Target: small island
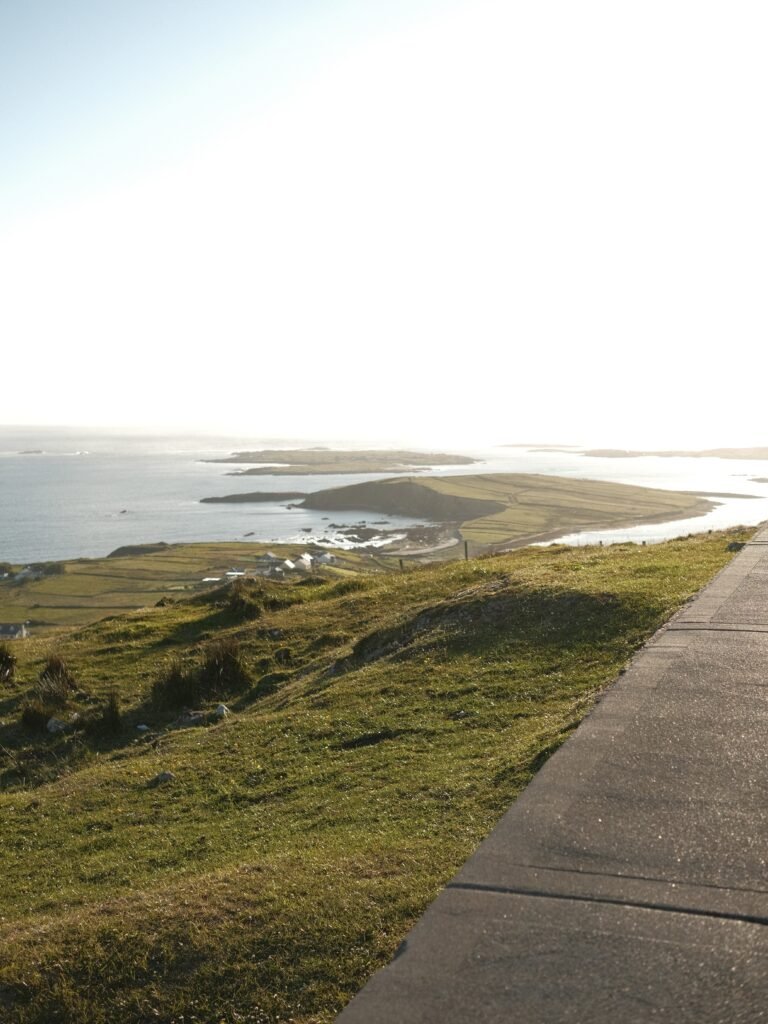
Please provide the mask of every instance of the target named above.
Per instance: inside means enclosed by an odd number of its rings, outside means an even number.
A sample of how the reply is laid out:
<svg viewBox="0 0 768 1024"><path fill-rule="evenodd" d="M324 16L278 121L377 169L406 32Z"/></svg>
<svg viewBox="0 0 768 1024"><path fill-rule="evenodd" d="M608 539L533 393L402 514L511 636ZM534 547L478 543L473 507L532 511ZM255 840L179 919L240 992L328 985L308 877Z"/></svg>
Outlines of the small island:
<svg viewBox="0 0 768 1024"><path fill-rule="evenodd" d="M289 491L282 492L251 492L202 498L200 503L251 503L282 502L288 500L302 499L307 497L307 492Z"/></svg>
<svg viewBox="0 0 768 1024"><path fill-rule="evenodd" d="M426 470L436 466L469 465L479 461L468 456L442 453L395 450L333 450L322 448L303 449L246 451L236 452L225 458L204 460L209 463L226 464L250 464L250 468L239 470L231 475L305 475L371 473L400 473Z"/></svg>

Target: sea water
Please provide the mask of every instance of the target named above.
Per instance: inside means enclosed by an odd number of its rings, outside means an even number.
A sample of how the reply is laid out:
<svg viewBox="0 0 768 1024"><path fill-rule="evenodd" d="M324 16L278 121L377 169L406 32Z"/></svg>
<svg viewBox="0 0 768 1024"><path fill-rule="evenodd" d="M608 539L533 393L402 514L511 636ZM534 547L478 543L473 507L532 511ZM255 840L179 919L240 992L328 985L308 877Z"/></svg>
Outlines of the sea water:
<svg viewBox="0 0 768 1024"><path fill-rule="evenodd" d="M203 497L254 491L312 491L382 478L390 474L292 475L237 476L242 466L208 462L244 449L306 447L324 443L316 439L277 442L253 437L145 436L75 430L0 427L0 560L14 563L105 555L122 545L158 542L253 540L271 542L321 542L344 547L350 542L329 524L349 525L386 519L388 530L419 524L419 520L360 511L332 512L287 507L289 501L254 504L200 504ZM751 477L768 477L768 462L688 458L590 458L573 451L539 451L506 446L463 452L479 460L475 465L433 468L434 475L499 472L552 474L714 494L723 491L759 497L717 498L718 507L705 516L683 521L568 536L568 542L633 539L655 541L687 533L743 523L749 526L768 519L768 485L754 482Z"/></svg>

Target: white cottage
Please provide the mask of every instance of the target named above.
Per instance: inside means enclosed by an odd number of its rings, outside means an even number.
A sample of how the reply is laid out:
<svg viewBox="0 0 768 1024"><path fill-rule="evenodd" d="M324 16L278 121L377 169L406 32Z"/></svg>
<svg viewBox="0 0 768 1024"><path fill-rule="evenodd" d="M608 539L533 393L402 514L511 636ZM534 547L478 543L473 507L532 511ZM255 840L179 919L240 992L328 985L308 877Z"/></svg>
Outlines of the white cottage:
<svg viewBox="0 0 768 1024"><path fill-rule="evenodd" d="M0 640L13 639L21 639L26 638L28 634L26 624L23 623L19 624L0 624Z"/></svg>

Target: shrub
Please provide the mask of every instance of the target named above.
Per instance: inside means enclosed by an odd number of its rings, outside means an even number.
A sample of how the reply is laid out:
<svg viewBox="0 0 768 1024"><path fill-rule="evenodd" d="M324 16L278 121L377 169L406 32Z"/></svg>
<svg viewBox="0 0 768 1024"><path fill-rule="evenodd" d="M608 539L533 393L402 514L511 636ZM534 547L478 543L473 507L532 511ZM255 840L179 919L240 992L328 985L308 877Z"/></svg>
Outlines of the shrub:
<svg viewBox="0 0 768 1024"><path fill-rule="evenodd" d="M251 681L239 644L234 638L225 638L216 642L203 651L200 672L201 691L204 696L213 697L221 697L247 688Z"/></svg>
<svg viewBox="0 0 768 1024"><path fill-rule="evenodd" d="M49 654L39 677L41 681L56 680L65 685L71 690L77 689L77 685L74 677L70 671L68 666L62 657L56 654Z"/></svg>
<svg viewBox="0 0 768 1024"><path fill-rule="evenodd" d="M199 686L197 677L195 672L185 668L179 660L174 660L153 684L151 692L151 701L157 708L175 708L196 703L199 697Z"/></svg>
<svg viewBox="0 0 768 1024"><path fill-rule="evenodd" d="M251 677L238 642L233 638L227 638L216 641L202 650L198 665L186 668L177 660L153 683L151 701L157 708L169 708L190 707L203 699L221 699L248 688L251 683Z"/></svg>
<svg viewBox="0 0 768 1024"><path fill-rule="evenodd" d="M43 562L39 563L34 563L30 565L30 569L34 572L46 576L61 575L66 572L66 566L64 562Z"/></svg>
<svg viewBox="0 0 768 1024"><path fill-rule="evenodd" d="M101 708L92 710L82 719L86 732L93 736L110 735L115 735L121 732L124 724L122 718L117 693L113 690L109 695L106 703Z"/></svg>
<svg viewBox="0 0 768 1024"><path fill-rule="evenodd" d="M14 678L17 659L7 644L0 644L0 682L11 682Z"/></svg>
<svg viewBox="0 0 768 1024"><path fill-rule="evenodd" d="M97 720L97 726L98 730L110 734L116 734L122 731L123 727L123 723L119 703L119 699L115 690L111 690L109 694L107 701L103 708L100 716Z"/></svg>
<svg viewBox="0 0 768 1024"><path fill-rule="evenodd" d="M53 654L47 657L46 662L35 686L35 695L42 703L56 707L63 707L77 687L75 680L66 663L60 656Z"/></svg>
<svg viewBox="0 0 768 1024"><path fill-rule="evenodd" d="M45 732L47 727L48 722L55 714L58 708L50 705L39 699L34 699L24 703L21 712L21 723L24 728L33 732Z"/></svg>
<svg viewBox="0 0 768 1024"><path fill-rule="evenodd" d="M264 602L263 590L248 580L238 579L230 587L227 594L227 607L234 614L243 619L254 619L259 617L263 614Z"/></svg>
<svg viewBox="0 0 768 1024"><path fill-rule="evenodd" d="M357 577L344 579L334 584L327 589L327 597L335 597L344 596L348 594L361 592L367 589L367 582Z"/></svg>

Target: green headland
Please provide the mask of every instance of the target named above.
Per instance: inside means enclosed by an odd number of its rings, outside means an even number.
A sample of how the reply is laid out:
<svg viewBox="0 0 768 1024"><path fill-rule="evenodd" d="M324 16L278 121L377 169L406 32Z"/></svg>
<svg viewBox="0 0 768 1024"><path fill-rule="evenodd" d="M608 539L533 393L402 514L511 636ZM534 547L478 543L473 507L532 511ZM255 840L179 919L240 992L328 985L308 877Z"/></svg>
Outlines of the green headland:
<svg viewBox="0 0 768 1024"><path fill-rule="evenodd" d="M424 517L434 521L456 523L460 537L484 549L528 544L578 530L611 528L694 517L709 511L714 505L702 496L615 483L533 474L476 474L437 477L393 478L315 492L304 500L304 507L331 510L346 509Z"/></svg>
<svg viewBox="0 0 768 1024"><path fill-rule="evenodd" d="M277 501L289 498L304 508L331 511L358 511L425 519L433 523L452 528L445 536L472 542L475 552L525 545L581 530L608 529L701 516L714 507L703 495L607 482L536 474L474 474L443 476L396 477L328 489L302 495L296 492L254 492L201 499L206 502L239 503ZM414 535L409 549L413 553L425 545ZM402 536L402 528L388 532Z"/></svg>

